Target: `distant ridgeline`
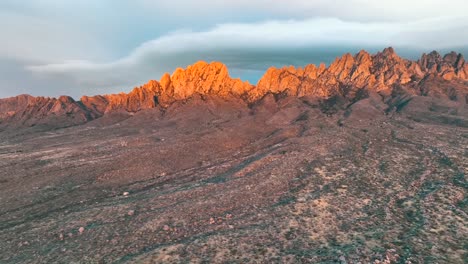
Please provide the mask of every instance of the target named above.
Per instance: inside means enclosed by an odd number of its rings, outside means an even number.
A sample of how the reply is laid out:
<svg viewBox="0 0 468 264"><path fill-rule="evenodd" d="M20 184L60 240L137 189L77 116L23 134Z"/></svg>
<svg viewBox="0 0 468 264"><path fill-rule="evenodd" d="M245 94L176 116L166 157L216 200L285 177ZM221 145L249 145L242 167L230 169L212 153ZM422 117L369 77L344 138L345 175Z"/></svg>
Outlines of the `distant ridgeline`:
<svg viewBox="0 0 468 264"><path fill-rule="evenodd" d="M391 109L396 103L419 96L430 97L464 106L468 100L468 65L461 54L452 52L442 57L436 51L424 55L417 61L406 60L398 56L391 47L374 55L361 51L353 56L349 53L335 60L328 68L324 65L308 65L304 68L290 66L279 69L273 67L268 69L256 86L230 77L226 66L218 62L208 63L200 61L184 69L179 68L171 75L166 73L159 82L153 80L142 86L135 88L129 93L92 96L83 96L78 102L67 96L57 98L35 97L27 95L20 95L12 98L0 99L0 126L7 127L34 126L38 124L56 123L65 126L82 124L111 112L121 111L134 112L157 107L165 109L175 102L189 99L195 95L220 97L228 99L234 97L242 99L249 106L254 104L268 94L280 94L284 96L311 96L323 100L339 97L351 104L372 94L378 94Z"/></svg>

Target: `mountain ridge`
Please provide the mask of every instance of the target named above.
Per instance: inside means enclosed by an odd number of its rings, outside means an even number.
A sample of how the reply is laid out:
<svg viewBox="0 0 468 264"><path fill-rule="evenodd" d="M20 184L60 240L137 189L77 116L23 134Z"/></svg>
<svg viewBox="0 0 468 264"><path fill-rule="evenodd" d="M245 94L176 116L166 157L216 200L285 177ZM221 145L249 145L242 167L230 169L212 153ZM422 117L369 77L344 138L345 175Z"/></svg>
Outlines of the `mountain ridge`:
<svg viewBox="0 0 468 264"><path fill-rule="evenodd" d="M255 85L230 77L227 66L219 62L208 62L200 61L183 69L177 68L172 75L164 74L160 81L153 80L127 93L112 94L81 97L79 102L68 96L56 98L21 95L0 100L0 124L18 124L24 126L32 126L36 124L54 122L49 119L60 120L65 126L85 123L103 116L108 113L119 111L133 113L143 110L159 107L166 108L175 102L189 99L196 94L217 96L225 98L232 96L240 98L248 103L255 103L269 93L301 97L305 95L325 99L335 96L342 96L350 100L356 100L356 95L365 92L375 92L385 96L395 97L395 92L403 90L406 95L438 96L454 101L468 101L468 66L461 53L452 52L442 56L436 51L422 55L418 62L400 58L392 47L372 55L363 50L353 56L349 52L338 58L327 67L323 63L318 66L311 64L304 67L291 66L280 68L270 67ZM423 84L438 83L423 91ZM440 89L440 84L451 87L447 89Z"/></svg>

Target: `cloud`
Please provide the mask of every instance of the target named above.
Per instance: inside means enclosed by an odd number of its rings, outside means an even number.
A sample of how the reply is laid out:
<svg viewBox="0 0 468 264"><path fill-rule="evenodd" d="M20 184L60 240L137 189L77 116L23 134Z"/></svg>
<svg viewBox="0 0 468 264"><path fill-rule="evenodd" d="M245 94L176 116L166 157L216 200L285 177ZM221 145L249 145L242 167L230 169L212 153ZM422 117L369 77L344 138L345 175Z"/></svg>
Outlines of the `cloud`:
<svg viewBox="0 0 468 264"><path fill-rule="evenodd" d="M144 43L123 58L106 63L97 63L90 61L66 61L62 63L27 66L36 75L65 78L80 87L95 88L96 93L103 92L97 88L128 86L144 82L152 78L159 78L164 72L173 71L176 67L191 64L198 60L215 60L225 62L234 73L254 76L256 71L260 72L270 65L318 63L320 59L329 62L336 56L348 51L356 51L361 48L376 50L388 46L393 46L402 50L428 51L468 45L468 35L457 32L468 32L468 18L450 18L428 19L412 22L346 22L332 18L300 20L271 21L249 24L223 24L206 31L178 31Z"/></svg>
<svg viewBox="0 0 468 264"><path fill-rule="evenodd" d="M30 94L38 96L53 96L73 94L74 96L78 96L78 94L86 93L88 91L83 87L76 86L66 78L60 78L59 76L51 77L53 76L32 75L29 71L24 68L24 62L11 59L0 59L0 98L22 94Z"/></svg>
<svg viewBox="0 0 468 264"><path fill-rule="evenodd" d="M468 8L468 3L464 0L414 0L410 1L406 0L336 0L332 1L326 0L230 0L223 1L203 0L175 0L171 1L149 0L136 0L136 2L146 8L153 8L153 10L158 10L169 11L171 15L179 17L186 16L200 15L209 13L212 14L215 10L218 14L250 12L270 14L276 17L313 18L322 17L332 17L347 21L373 22L392 21L412 21L421 19L448 16L466 16L466 11Z"/></svg>
<svg viewBox="0 0 468 264"><path fill-rule="evenodd" d="M0 41L0 58L6 58L19 60L38 61L46 62L55 61L62 61L67 58L73 57L78 58L96 58L102 57L106 54L105 50L101 48L94 35L87 33L83 30L79 30L71 26L66 26L53 20L39 17L25 15L12 12L4 12L0 11L0 20L2 24L2 41Z"/></svg>

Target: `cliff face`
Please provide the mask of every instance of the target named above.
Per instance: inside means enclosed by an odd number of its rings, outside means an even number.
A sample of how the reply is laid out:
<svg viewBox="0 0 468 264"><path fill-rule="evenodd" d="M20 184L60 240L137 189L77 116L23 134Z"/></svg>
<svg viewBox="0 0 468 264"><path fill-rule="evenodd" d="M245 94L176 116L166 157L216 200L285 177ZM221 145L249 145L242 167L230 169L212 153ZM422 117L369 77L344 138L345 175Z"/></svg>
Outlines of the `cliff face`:
<svg viewBox="0 0 468 264"><path fill-rule="evenodd" d="M395 94L395 89L404 90L411 95L435 95L464 101L468 100L468 65L461 54L453 52L443 56L434 51L421 57L417 62L400 58L391 47L373 55L361 50L357 55L346 54L335 60L328 68L323 64L317 67L311 64L303 68L289 67L268 69L256 86L230 77L226 66L217 62L210 63L199 62L184 69L179 68L171 75L165 74L160 81L152 81L127 93L93 96L84 96L77 102L69 97L49 98L24 95L0 100L0 122L30 125L48 122L52 119L66 120L65 124L80 124L102 116L107 113L116 111L137 112L141 110L159 107L165 108L177 101L185 100L196 94L223 97L236 96L251 104L269 93L276 94L280 93L300 97L306 95L321 98L327 98L337 95L352 99L361 91L376 92L387 95ZM445 88L450 84L452 88Z"/></svg>

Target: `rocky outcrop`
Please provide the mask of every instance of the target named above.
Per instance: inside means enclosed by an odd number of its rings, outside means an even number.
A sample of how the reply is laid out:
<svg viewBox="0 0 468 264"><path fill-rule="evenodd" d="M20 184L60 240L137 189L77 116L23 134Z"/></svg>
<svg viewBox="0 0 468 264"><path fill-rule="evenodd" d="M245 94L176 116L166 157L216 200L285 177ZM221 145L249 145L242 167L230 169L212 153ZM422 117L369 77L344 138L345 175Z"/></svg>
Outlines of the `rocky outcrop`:
<svg viewBox="0 0 468 264"><path fill-rule="evenodd" d="M113 111L118 111L137 112L141 110L153 108L158 105L158 96L161 92L161 85L156 81L150 81L150 82L140 87L133 89L130 93L126 94L125 93L106 95L101 95L90 97L84 95L81 99L81 103L90 111L96 115L101 115Z"/></svg>
<svg viewBox="0 0 468 264"><path fill-rule="evenodd" d="M255 87L247 82L243 82L239 79L232 79L229 75L227 67L223 64L218 62L211 63L209 64L205 62L198 62L184 70L179 67L169 79L166 75L166 81L164 82L165 88L163 92L172 99L164 101L171 101L184 100L190 97L194 94L211 95L217 95L224 97L229 95L240 96L251 91Z"/></svg>
<svg viewBox="0 0 468 264"><path fill-rule="evenodd" d="M33 126L39 124L45 124L53 120L61 123L61 126L65 126L81 124L98 117L92 113L85 107L80 102L76 102L73 98L66 96L62 96L58 98L40 97L35 97L28 95L21 95L19 96L0 100L0 123L9 123L17 125Z"/></svg>
<svg viewBox="0 0 468 264"><path fill-rule="evenodd" d="M320 97L327 97L339 93L343 95L353 95L357 89L366 89L379 92L389 92L394 85L406 85L412 83L416 83L430 75L448 80L456 79L467 80L466 70L468 66L465 62L462 55L452 52L442 58L436 51L424 56L417 62L404 59L398 56L392 48L388 48L372 56L364 50L353 56L349 53L335 60L328 68L309 65L304 68L287 67L280 69L270 68L257 85L257 90L260 94L269 91L279 92L286 91L291 95L300 96L310 94Z"/></svg>
<svg viewBox="0 0 468 264"><path fill-rule="evenodd" d="M94 113L101 115L111 111L123 110L130 112L136 112L142 110L156 107L158 105L165 107L176 101L188 99L195 94L208 95L229 96L227 95L241 96L254 88L254 86L239 79L233 79L229 76L227 67L223 64L216 62L210 63L202 62L198 62L184 70L180 68L176 69L172 76L166 73L162 78L160 82L153 80L142 86L135 88L128 94L124 93L89 97L85 96L81 98L81 102Z"/></svg>
<svg viewBox="0 0 468 264"><path fill-rule="evenodd" d="M468 65L463 58L462 54L458 54L454 52L447 54L443 57L435 51L428 54L423 54L421 58L418 62L422 69L427 72L433 74L438 75L447 80L451 80L455 78L462 79L468 79Z"/></svg>
<svg viewBox="0 0 468 264"><path fill-rule="evenodd" d="M387 48L373 55L363 50L353 56L349 53L335 60L328 68L323 64L317 66L312 64L302 67L269 68L256 86L230 77L226 66L217 62L210 63L199 62L184 69L178 68L172 75L166 74L158 81L153 80L142 86L135 88L129 93L92 96L83 96L78 103L69 97L49 98L24 95L0 100L0 119L4 123L11 121L34 124L52 117L65 117L73 124L80 124L108 113L117 111L134 112L157 107L165 108L177 101L186 100L198 94L204 96L211 95L225 98L234 96L250 103L256 102L268 94L281 94L301 97L306 95L321 98L329 98L335 96L345 97L352 100L363 90L390 96L395 87L404 87L410 94L428 96L435 95L450 98L468 98L467 85L462 82L468 80L468 65L461 54L451 52L443 57L435 51L422 56L417 62L404 59L398 56L392 48ZM448 90L445 82L453 83ZM437 89L443 85L444 89Z"/></svg>
<svg viewBox="0 0 468 264"><path fill-rule="evenodd" d="M34 97L29 95L21 95L14 97L10 98L0 99L0 118L2 119L6 119L11 117L15 115L17 112L23 110L21 109L26 109L27 106L33 102L34 102Z"/></svg>

